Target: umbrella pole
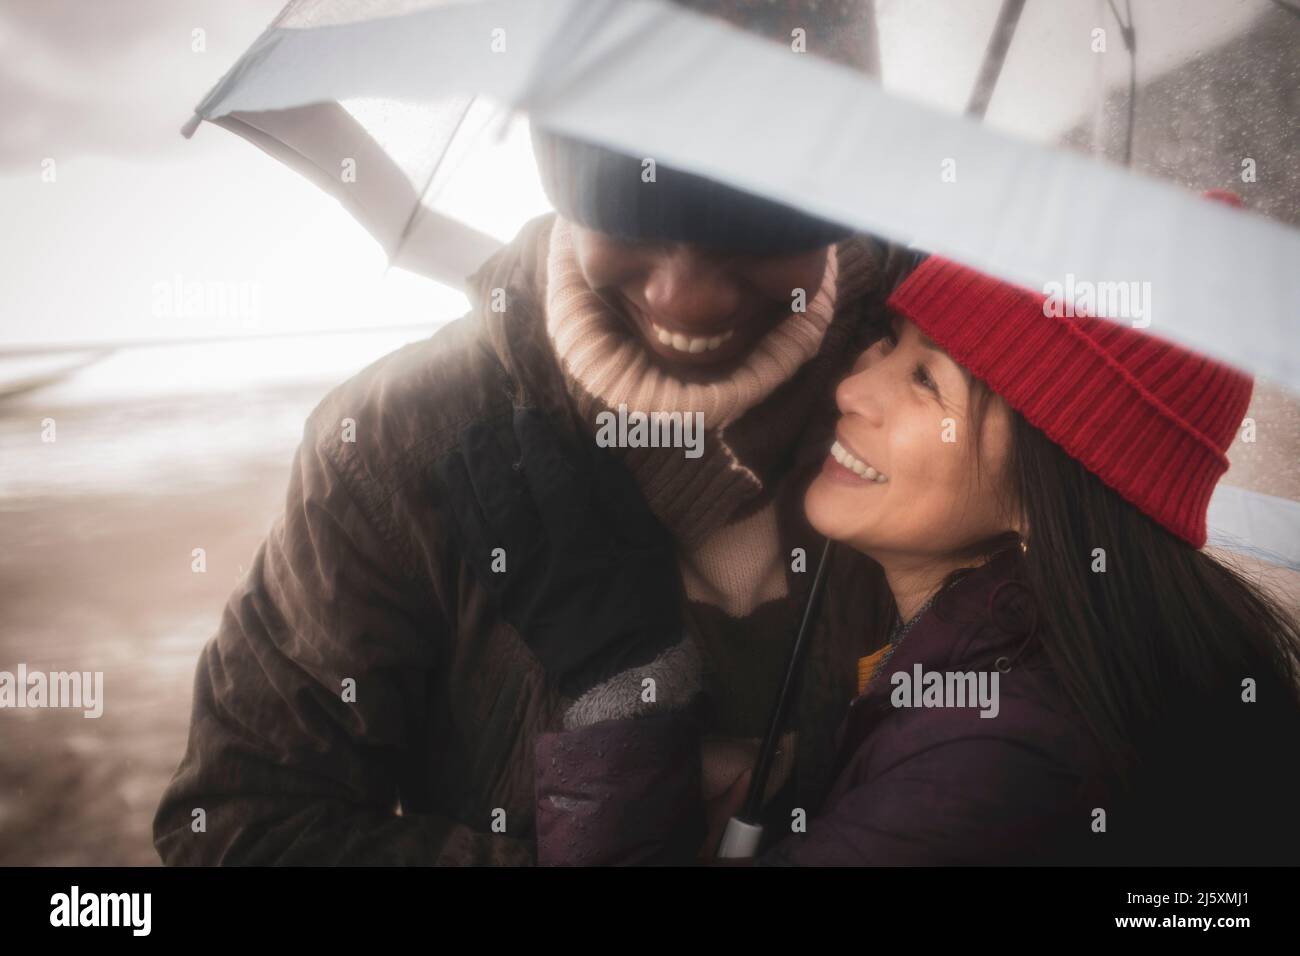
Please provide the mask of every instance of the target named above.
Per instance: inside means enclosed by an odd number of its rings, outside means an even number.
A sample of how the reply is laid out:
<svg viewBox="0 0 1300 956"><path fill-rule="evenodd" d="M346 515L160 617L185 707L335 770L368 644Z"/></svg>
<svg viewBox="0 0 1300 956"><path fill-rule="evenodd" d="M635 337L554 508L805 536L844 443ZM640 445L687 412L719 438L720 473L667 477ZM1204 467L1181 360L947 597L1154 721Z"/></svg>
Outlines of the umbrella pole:
<svg viewBox="0 0 1300 956"><path fill-rule="evenodd" d="M787 668L786 675L756 762L745 805L740 815L729 820L720 843L717 855L719 859L754 856L763 831L758 822L777 743L795 679L799 671L808 642L805 639L816 608L831 547L831 542L828 538L823 548Z"/></svg>
<svg viewBox="0 0 1300 956"><path fill-rule="evenodd" d="M1021 13L1025 5L1025 0L1003 0L981 67L966 110L966 114L983 119L990 102Z"/></svg>
<svg viewBox="0 0 1300 956"><path fill-rule="evenodd" d="M1113 15L1120 28L1124 44L1129 54L1130 69L1126 135L1124 161L1126 166L1131 165L1136 101L1136 70L1135 49L1136 39L1130 0L1126 0L1127 23L1121 19L1113 0L1108 0Z"/></svg>

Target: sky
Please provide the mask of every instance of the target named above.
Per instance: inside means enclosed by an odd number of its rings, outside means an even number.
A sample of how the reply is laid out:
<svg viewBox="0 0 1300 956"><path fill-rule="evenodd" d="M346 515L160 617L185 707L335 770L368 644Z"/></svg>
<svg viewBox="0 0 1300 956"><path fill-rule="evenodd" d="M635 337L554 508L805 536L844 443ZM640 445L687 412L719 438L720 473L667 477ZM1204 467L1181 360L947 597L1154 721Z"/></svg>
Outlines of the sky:
<svg viewBox="0 0 1300 956"><path fill-rule="evenodd" d="M3 110L16 118L0 152L0 201L8 226L0 235L7 293L0 319L0 345L239 334L444 320L464 310L462 295L400 270L387 274L383 253L333 200L240 138L206 125L188 142L178 132L195 104L278 10L278 2L160 3L134 1L121 4L60 3L7 4L0 22ZM199 282L204 298L162 295L166 288L192 291ZM193 29L205 29L205 51L193 52ZM43 162L54 161L56 181L42 181ZM125 14L120 19L104 16L108 6Z"/></svg>

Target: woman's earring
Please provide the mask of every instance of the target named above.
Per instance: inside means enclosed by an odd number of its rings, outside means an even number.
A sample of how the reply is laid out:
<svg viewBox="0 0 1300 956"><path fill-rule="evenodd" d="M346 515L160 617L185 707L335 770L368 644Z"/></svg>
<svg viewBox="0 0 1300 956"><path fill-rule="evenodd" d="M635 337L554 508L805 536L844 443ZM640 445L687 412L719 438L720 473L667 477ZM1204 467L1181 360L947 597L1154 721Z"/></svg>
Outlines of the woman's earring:
<svg viewBox="0 0 1300 956"><path fill-rule="evenodd" d="M1027 554L1027 540L1022 536L1019 540L1019 546L1022 554Z"/></svg>

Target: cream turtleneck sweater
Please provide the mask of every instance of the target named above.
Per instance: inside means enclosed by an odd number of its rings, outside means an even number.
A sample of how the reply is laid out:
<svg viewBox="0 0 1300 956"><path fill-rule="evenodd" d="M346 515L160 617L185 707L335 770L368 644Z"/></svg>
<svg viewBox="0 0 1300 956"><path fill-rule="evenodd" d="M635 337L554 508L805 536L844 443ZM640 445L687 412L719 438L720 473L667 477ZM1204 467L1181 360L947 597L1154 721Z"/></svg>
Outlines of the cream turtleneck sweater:
<svg viewBox="0 0 1300 956"><path fill-rule="evenodd" d="M793 313L770 330L731 374L717 381L688 384L668 374L649 357L639 335L588 286L577 261L571 223L557 215L550 238L547 265L546 330L582 419L594 435L597 413L625 404L629 411L703 413L705 454L698 460L686 459L680 448L615 449L637 479L650 507L673 533L679 545L679 560L688 599L722 610L730 619L744 619L763 603L787 597L786 556L780 553L776 511L759 466L738 459L727 440L727 428L769 397L817 353L834 315L839 262L837 246L830 247L820 288L810 293L806 313ZM705 798L715 796L752 764L758 740L706 736L703 760ZM787 734L769 783L769 795L781 787L791 767L795 734ZM773 443L793 443L797 429L771 435Z"/></svg>

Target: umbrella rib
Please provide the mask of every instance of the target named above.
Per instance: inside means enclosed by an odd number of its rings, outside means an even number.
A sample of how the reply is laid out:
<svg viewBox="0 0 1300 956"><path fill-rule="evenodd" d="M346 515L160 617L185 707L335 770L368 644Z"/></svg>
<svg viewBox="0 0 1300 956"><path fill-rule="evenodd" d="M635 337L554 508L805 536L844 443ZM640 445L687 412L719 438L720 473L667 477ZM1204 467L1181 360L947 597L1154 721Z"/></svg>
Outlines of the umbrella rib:
<svg viewBox="0 0 1300 956"><path fill-rule="evenodd" d="M416 219L423 207L425 198L445 159L471 108L478 99L477 95L471 97L458 118L454 128L423 186L416 195L416 201L396 241L389 263L390 267L398 258L403 246L410 234Z"/></svg>
<svg viewBox="0 0 1300 956"><path fill-rule="evenodd" d="M1003 0L983 61L966 110L967 114L982 119L989 105L1026 0Z"/></svg>
<svg viewBox="0 0 1300 956"><path fill-rule="evenodd" d="M1299 18L1300 18L1300 7L1292 5L1284 0L1270 0L1274 5Z"/></svg>
<svg viewBox="0 0 1300 956"><path fill-rule="evenodd" d="M1121 30L1121 34L1130 59L1130 68L1127 127L1124 162L1126 166L1131 166L1135 116L1136 94L1136 36L1131 5L1131 0L1125 0L1127 24L1120 16L1114 0L1107 0L1113 15Z"/></svg>

